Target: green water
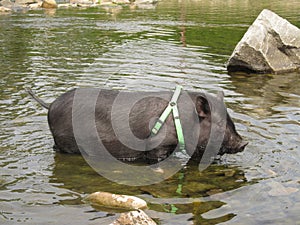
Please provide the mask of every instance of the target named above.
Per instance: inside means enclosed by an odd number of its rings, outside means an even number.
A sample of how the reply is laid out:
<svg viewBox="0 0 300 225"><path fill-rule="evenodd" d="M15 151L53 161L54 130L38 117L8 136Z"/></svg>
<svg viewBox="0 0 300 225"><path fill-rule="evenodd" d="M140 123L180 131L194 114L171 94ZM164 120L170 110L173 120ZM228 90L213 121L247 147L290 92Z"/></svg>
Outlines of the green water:
<svg viewBox="0 0 300 225"><path fill-rule="evenodd" d="M81 201L86 194L96 191L106 191L140 196L148 202L150 208L145 212L161 224L300 224L300 148L300 79L300 75L295 73L280 75L228 75L224 65L237 43L262 9L269 8L300 28L300 2L296 0L288 1L163 1L151 9L110 7L106 8L74 9L59 9L55 12L39 10L0 16L0 116L0 224L110 224L119 214L106 209L95 209ZM23 88L30 87L44 100L51 102L62 93L75 87L100 87L135 90L160 90L173 89L176 84L182 84L186 90L215 92L222 89L225 94L225 101L241 135L250 142L245 151L235 155L225 155L220 161L201 172L192 164L179 173L159 184L142 187L130 187L111 182L99 175L89 167L81 156L60 154L52 152L53 141L47 124L46 111L29 98Z"/></svg>

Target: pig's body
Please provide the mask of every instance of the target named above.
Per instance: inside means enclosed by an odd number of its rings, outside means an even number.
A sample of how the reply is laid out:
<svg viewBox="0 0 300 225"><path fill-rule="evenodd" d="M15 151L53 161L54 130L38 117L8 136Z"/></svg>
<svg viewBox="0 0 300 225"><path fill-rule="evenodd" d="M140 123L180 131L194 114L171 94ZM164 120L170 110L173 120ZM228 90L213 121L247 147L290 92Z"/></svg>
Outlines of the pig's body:
<svg viewBox="0 0 300 225"><path fill-rule="evenodd" d="M151 131L156 119L160 116L169 103L166 99L171 99L173 92L150 93L138 92L121 92L114 90L99 90L99 95L94 107L95 109L95 124L98 136L109 153L119 160L128 161L159 161L168 157L174 150L178 143L178 139L172 115L169 115L162 129L157 135L157 137L150 137ZM185 98L180 96L178 100L178 107L183 130L187 153L195 160L199 160L202 156L210 136L211 126L211 111L204 93L188 92ZM74 123L79 118L74 118L75 115L73 102L76 89L64 93L52 103L48 105L39 99L30 91L29 92L33 97L45 107L49 109L48 114L48 122L55 141L55 149L67 153L81 153L86 150L78 146L74 136ZM225 134L218 154L233 153L242 151L247 144L238 134L230 117L227 112ZM143 150L135 150L126 144L120 142L120 136L124 135L115 129L117 126L126 126L126 120L129 120L129 127L128 132L132 132L133 135L140 140L145 140L146 145ZM122 110L129 104L130 100L145 95L131 107L130 113ZM119 94L123 96L124 101L118 103L116 100ZM76 104L80 104L84 103L84 99L79 101L77 99ZM113 125L111 120L119 121L117 124ZM221 98L214 97L219 101ZM86 104L81 105L86 108ZM117 103L117 107L112 106ZM189 101L185 100L189 97Z"/></svg>

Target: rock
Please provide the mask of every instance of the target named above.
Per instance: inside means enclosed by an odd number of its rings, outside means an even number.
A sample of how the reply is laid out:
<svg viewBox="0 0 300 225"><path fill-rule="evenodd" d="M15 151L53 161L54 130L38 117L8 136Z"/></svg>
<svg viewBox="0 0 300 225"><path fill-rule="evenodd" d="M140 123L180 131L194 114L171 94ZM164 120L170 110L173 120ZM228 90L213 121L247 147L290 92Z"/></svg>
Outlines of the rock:
<svg viewBox="0 0 300 225"><path fill-rule="evenodd" d="M234 50L226 66L229 72L234 72L241 71L255 73L280 73L300 70L300 29L293 25L270 10L264 9L250 27Z"/></svg>
<svg viewBox="0 0 300 225"><path fill-rule="evenodd" d="M156 3L159 1L155 0L136 0L131 4L131 8L133 9L136 8L149 10L147 9L155 9L156 5Z"/></svg>
<svg viewBox="0 0 300 225"><path fill-rule="evenodd" d="M112 3L117 4L130 4L130 0L112 0Z"/></svg>
<svg viewBox="0 0 300 225"><path fill-rule="evenodd" d="M157 0L135 0L134 3L137 4L155 4L159 1Z"/></svg>
<svg viewBox="0 0 300 225"><path fill-rule="evenodd" d="M11 9L13 7L13 3L9 0L2 0L0 3L2 4L0 6L4 7L3 10L5 10L5 8Z"/></svg>
<svg viewBox="0 0 300 225"><path fill-rule="evenodd" d="M89 6L95 3L95 1L93 0L70 0L70 3L73 4L80 4L89 5Z"/></svg>
<svg viewBox="0 0 300 225"><path fill-rule="evenodd" d="M3 6L0 6L0 13L7 13L13 11L11 9Z"/></svg>
<svg viewBox="0 0 300 225"><path fill-rule="evenodd" d="M41 8L42 3L40 2L41 3L37 3L29 4L28 6L30 10L34 10L40 8Z"/></svg>
<svg viewBox="0 0 300 225"><path fill-rule="evenodd" d="M15 4L20 5L28 5L38 3L38 1L36 0L15 0Z"/></svg>
<svg viewBox="0 0 300 225"><path fill-rule="evenodd" d="M55 0L45 0L43 1L41 7L42 5L42 8L50 9L53 8L57 8L57 4Z"/></svg>
<svg viewBox="0 0 300 225"><path fill-rule="evenodd" d="M112 5L112 3L113 5L112 0L102 0L98 2L101 4L99 5Z"/></svg>
<svg viewBox="0 0 300 225"><path fill-rule="evenodd" d="M156 225L156 224L146 213L141 210L136 210L138 211L131 211L127 213L122 213L119 218L109 225L111 225L150 225Z"/></svg>
<svg viewBox="0 0 300 225"><path fill-rule="evenodd" d="M87 196L84 200L92 204L93 205L98 205L107 207L111 208L132 209L143 209L147 208L147 203L143 200L139 198L134 196L122 195L114 194L106 192L96 192Z"/></svg>
<svg viewBox="0 0 300 225"><path fill-rule="evenodd" d="M75 3L64 3L62 4L58 4L58 8L64 8L62 9L72 8L76 8L79 6Z"/></svg>

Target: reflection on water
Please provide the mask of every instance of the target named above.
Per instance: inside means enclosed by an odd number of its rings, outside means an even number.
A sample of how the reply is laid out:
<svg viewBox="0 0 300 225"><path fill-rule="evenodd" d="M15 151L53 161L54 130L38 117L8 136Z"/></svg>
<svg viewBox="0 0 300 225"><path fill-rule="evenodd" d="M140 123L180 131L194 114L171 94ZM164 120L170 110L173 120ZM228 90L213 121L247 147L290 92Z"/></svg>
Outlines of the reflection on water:
<svg viewBox="0 0 300 225"><path fill-rule="evenodd" d="M237 74L229 76L223 66L236 44L249 26L263 8L271 9L300 27L299 15L300 5L298 1L160 1L155 9L130 8L69 10L60 9L50 16L41 11L0 16L0 114L0 174L0 222L6 224L40 224L53 223L60 224L68 218L68 224L107 224L119 215L102 209L95 210L81 201L85 194L100 190L140 196L149 202L148 214L163 224L260 224L270 223L281 224L299 224L300 196L299 188L300 176L299 126L300 116L299 74L269 75L253 75ZM147 91L173 89L176 84L182 84L186 90L217 92L224 89L226 103L239 131L250 143L244 152L234 155L227 155L200 174L196 165L191 165L160 184L142 187L129 187L110 182L93 171L80 156L53 153L52 148L53 142L46 120L46 112L30 99L24 91L24 87L31 87L44 99L50 102L62 93L74 87L87 86Z"/></svg>
<svg viewBox="0 0 300 225"><path fill-rule="evenodd" d="M226 203L219 201L206 200L205 197L213 195L244 186L249 184L244 176L244 172L236 166L227 166L223 164L213 164L206 170L200 173L196 164L192 163L172 177L158 184L148 186L136 187L128 187L124 185L120 185L110 181L100 176L91 168L88 165L80 155L55 154L55 164L53 169L53 173L49 181L52 185L72 191L72 193L63 196L66 197L59 200L59 204L68 205L81 204L82 195L75 193L91 193L97 191L104 191L132 195L138 195L147 200L149 207L148 213L156 219L158 211L160 213L158 219L163 220L167 218L169 213L182 214L190 215L188 219L201 223L207 221L200 215L212 209L220 207ZM105 211L111 211L111 209L100 208ZM228 215L224 218L231 218L232 216ZM182 220L177 223L182 225Z"/></svg>

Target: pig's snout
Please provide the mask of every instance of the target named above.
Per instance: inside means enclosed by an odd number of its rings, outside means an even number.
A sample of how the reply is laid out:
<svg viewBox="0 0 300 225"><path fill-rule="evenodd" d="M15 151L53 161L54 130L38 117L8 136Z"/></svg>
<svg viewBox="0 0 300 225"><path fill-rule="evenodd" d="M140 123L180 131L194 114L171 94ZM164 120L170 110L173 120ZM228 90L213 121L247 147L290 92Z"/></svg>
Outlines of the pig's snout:
<svg viewBox="0 0 300 225"><path fill-rule="evenodd" d="M237 152L240 152L244 150L245 148L245 147L250 143L246 141L242 141L239 145L238 149L239 151Z"/></svg>
<svg viewBox="0 0 300 225"><path fill-rule="evenodd" d="M234 154L240 152L242 152L249 143L246 141L242 141L240 142L234 146L222 146L222 147L219 152L219 155L230 154Z"/></svg>

